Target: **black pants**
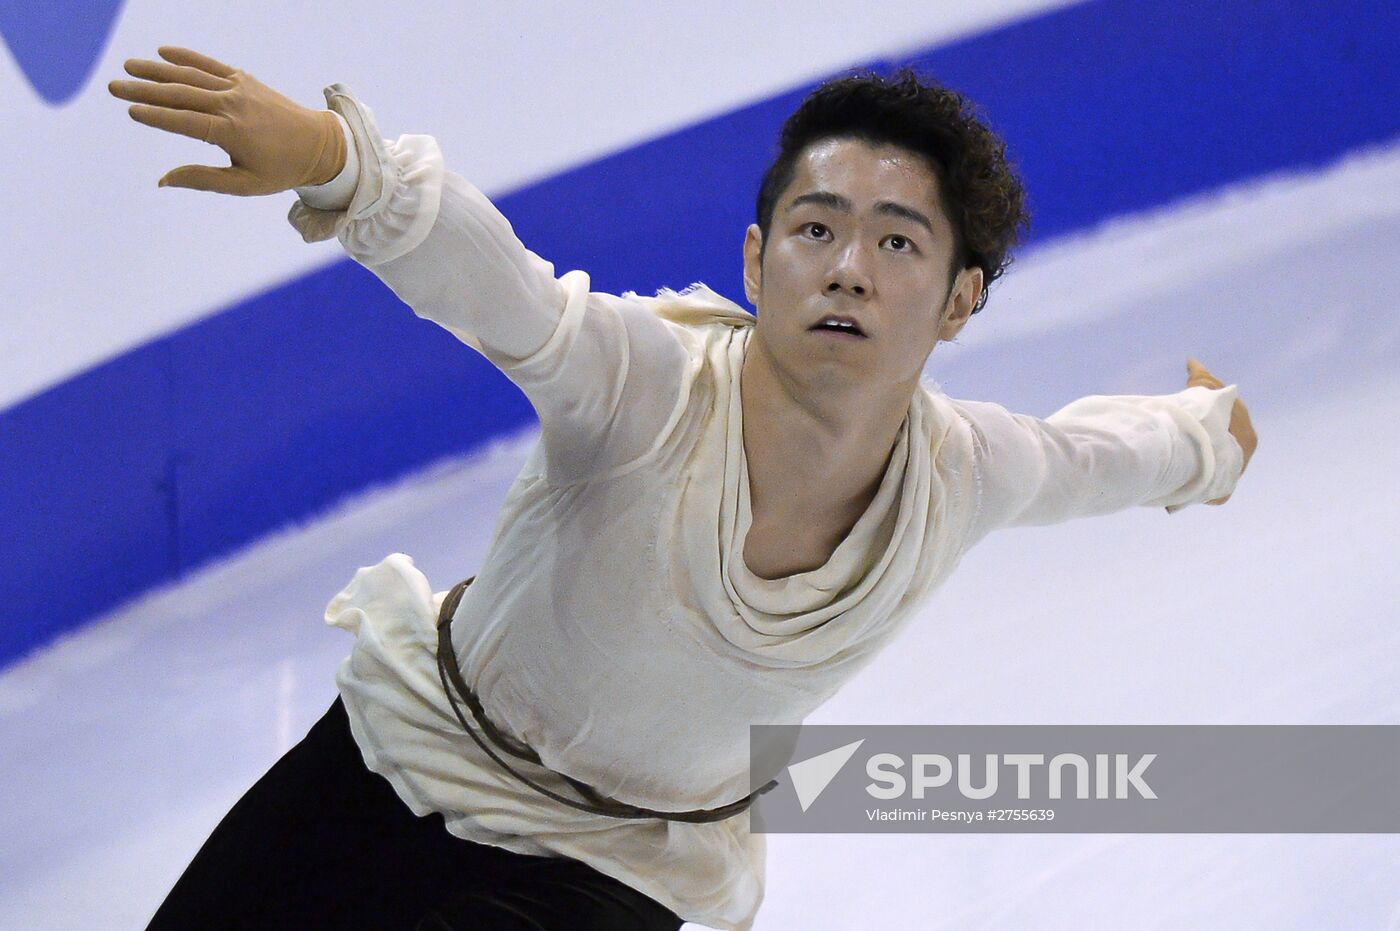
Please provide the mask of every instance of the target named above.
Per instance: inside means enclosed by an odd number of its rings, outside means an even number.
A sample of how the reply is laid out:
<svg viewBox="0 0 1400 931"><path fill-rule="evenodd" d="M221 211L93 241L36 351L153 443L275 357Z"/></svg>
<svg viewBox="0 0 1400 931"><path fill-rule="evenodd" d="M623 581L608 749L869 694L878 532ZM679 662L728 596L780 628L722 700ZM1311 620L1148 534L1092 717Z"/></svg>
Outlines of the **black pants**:
<svg viewBox="0 0 1400 931"><path fill-rule="evenodd" d="M384 778L368 770L350 732L343 702L338 698L324 717L237 802L203 845L153 918L148 931L175 929L374 929L378 931L473 931L479 929L534 931L677 931L682 920L658 902L575 859L523 855L487 844L477 844L450 835L440 814L416 818Z"/></svg>

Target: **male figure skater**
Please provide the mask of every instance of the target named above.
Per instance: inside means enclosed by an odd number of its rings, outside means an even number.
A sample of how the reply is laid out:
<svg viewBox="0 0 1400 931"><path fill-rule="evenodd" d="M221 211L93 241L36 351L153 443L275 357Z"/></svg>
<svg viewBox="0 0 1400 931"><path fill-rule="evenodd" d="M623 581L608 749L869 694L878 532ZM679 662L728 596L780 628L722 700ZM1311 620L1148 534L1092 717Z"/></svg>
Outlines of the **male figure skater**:
<svg viewBox="0 0 1400 931"><path fill-rule="evenodd" d="M181 166L160 184L241 195L298 191L289 219L308 241L335 237L413 309L482 353L524 391L538 413L543 434L508 494L479 574L437 595L404 553L360 570L327 607L326 620L356 635L331 711L227 814L156 914L152 927L675 929L685 920L725 930L750 928L763 895L765 837L749 832L748 725L800 722L887 644L972 545L998 527L1055 522L1144 504L1172 508L1227 500L1257 443L1244 404L1203 367L1191 363L1187 389L1171 395L1084 397L1043 420L947 396L920 383L927 356L981 308L1025 221L1022 190L997 140L958 94L908 74L840 78L814 91L788 120L743 244L744 286L757 318L701 285L651 298L590 292L586 272L562 274L526 249L482 192L447 168L432 136L380 137L371 112L340 83L326 88L329 111L304 109L243 72L185 48L161 47L161 61L128 60L132 80L109 85L139 122L220 145L231 167Z"/></svg>

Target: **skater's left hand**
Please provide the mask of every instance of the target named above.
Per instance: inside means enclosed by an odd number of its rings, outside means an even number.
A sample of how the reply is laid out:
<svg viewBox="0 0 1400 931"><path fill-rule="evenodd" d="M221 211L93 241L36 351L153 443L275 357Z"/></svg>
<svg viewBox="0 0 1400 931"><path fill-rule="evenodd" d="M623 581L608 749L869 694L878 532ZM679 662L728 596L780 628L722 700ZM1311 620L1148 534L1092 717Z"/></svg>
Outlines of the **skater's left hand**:
<svg viewBox="0 0 1400 931"><path fill-rule="evenodd" d="M1243 460L1242 473L1247 466L1257 446L1257 437L1254 430L1245 403L1237 398L1233 403L1229 427L1229 432L1239 444L1243 452ZM1188 375L1187 387L1202 386L1213 389L1223 388L1224 384L1195 359L1187 359ZM1230 494L1204 503L1211 505L1220 505L1229 500Z"/></svg>

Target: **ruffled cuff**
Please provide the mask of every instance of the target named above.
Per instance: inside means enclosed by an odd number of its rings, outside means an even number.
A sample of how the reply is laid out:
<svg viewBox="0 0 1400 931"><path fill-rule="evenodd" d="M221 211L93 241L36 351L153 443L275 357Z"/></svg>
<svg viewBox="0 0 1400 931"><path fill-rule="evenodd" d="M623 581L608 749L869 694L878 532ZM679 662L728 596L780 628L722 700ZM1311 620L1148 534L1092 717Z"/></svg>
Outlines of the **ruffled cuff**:
<svg viewBox="0 0 1400 931"><path fill-rule="evenodd" d="M1194 441L1200 456L1201 468L1195 479L1157 503L1164 505L1170 514L1192 504L1224 497L1233 493L1243 469L1243 450L1229 431L1232 408L1238 394L1236 384L1219 389L1195 386L1162 398L1169 402L1166 406L1184 433Z"/></svg>
<svg viewBox="0 0 1400 931"><path fill-rule="evenodd" d="M440 596L432 592L428 581L408 554L392 553L375 565L358 568L349 583L327 603L323 618L327 625L342 628L354 634L370 633L361 629L365 621L371 618L376 628L384 628L396 637L410 630L430 630L436 626L436 611L445 595Z"/></svg>
<svg viewBox="0 0 1400 931"><path fill-rule="evenodd" d="M383 264L405 255L424 241L434 225L440 205L444 166L440 149L433 136L404 134L394 143L381 137L370 108L358 101L346 85L337 82L324 89L328 107L344 119L350 131L359 163L359 175L353 198L344 210L322 210L297 199L287 217L307 243L338 237L349 255L365 266Z"/></svg>

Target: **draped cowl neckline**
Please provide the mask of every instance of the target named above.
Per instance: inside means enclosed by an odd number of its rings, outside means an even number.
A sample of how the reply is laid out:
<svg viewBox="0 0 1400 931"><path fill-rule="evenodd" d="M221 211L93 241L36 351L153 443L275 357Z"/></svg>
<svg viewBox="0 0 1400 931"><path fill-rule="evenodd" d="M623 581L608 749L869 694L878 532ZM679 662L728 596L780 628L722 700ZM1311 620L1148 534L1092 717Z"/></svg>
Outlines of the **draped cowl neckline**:
<svg viewBox="0 0 1400 931"><path fill-rule="evenodd" d="M743 447L741 373L756 317L699 283L681 292L665 290L646 300L658 315L685 325L724 324L706 343L704 366L712 386L710 429L723 431L721 462L707 460L704 467L723 470L719 499L688 501L693 527L715 527L706 552L693 552L687 571L721 579L721 585L695 584L692 591L724 639L762 665L805 667L868 648L954 564L962 548L957 534L942 533L946 499L944 479L935 467L935 456L953 421L923 385L914 391L885 472L873 500L823 566L777 579L763 579L752 572L743 560L744 543L753 521L747 460Z"/></svg>
<svg viewBox="0 0 1400 931"><path fill-rule="evenodd" d="M723 354L728 368L716 403L728 420L717 540L722 580L734 608L724 634L731 643L778 658L816 662L857 641L895 605L911 583L927 526L931 470L924 408L916 391L900 427L887 469L869 506L821 567L776 579L765 579L753 573L743 559L744 543L753 522L751 491L743 439L741 372L752 329L733 331Z"/></svg>
<svg viewBox="0 0 1400 931"><path fill-rule="evenodd" d="M852 588L870 577L870 569L892 556L881 544L891 541L891 521L896 520L904 489L903 480L909 458L910 412L902 420L890 458L874 497L860 517L822 566L775 579L766 579L753 573L744 558L744 545L753 524L751 482L743 436L741 373L744 353L740 354L731 380L727 415L731 426L727 437L720 543L727 579L745 605L783 621L770 620L770 632L800 629L798 616L825 611L828 618ZM808 618L810 622L821 623L821 619Z"/></svg>

